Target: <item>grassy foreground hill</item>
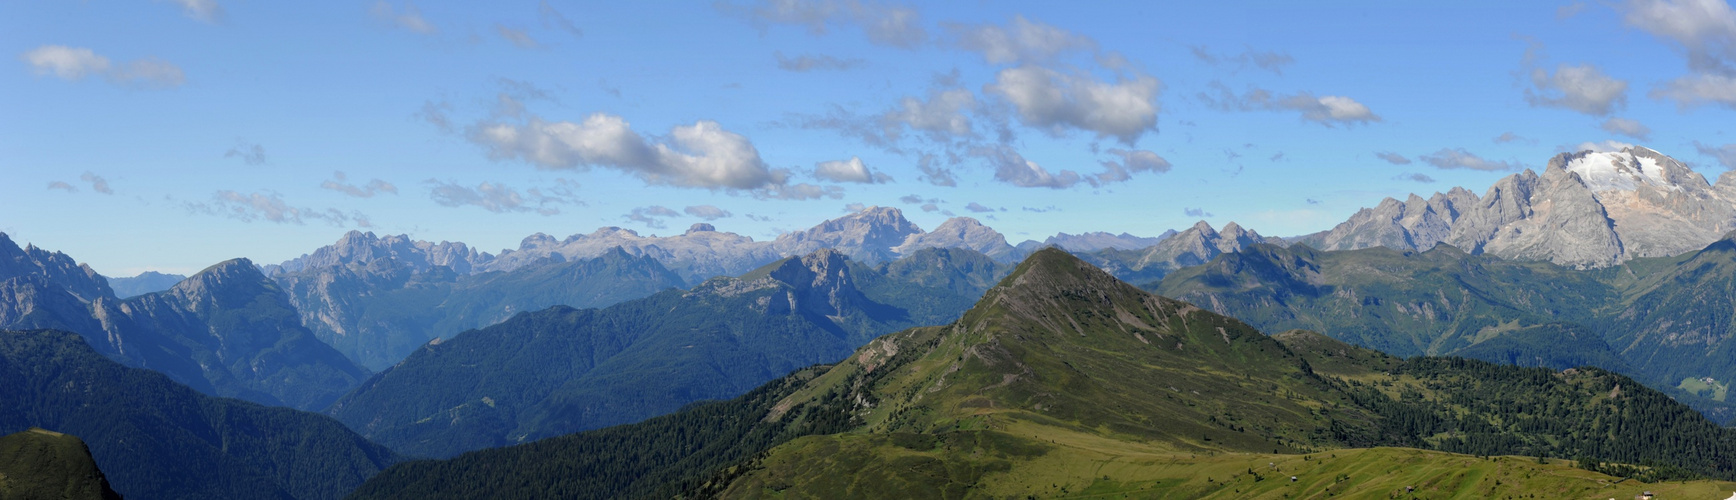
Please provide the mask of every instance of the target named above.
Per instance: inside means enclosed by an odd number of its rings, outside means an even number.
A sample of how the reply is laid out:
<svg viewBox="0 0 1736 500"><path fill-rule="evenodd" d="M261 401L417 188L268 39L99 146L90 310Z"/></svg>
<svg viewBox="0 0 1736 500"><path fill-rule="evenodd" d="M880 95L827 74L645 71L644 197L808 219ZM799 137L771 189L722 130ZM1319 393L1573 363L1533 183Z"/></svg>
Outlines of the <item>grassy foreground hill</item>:
<svg viewBox="0 0 1736 500"><path fill-rule="evenodd" d="M97 466L84 442L76 437L39 428L33 428L0 438L0 499L19 499L116 500L122 498L111 489L106 478Z"/></svg>
<svg viewBox="0 0 1736 500"><path fill-rule="evenodd" d="M959 320L948 326L917 328L879 338L836 365L798 372L733 401L707 404L646 422L463 455L449 461L412 461L387 470L353 493L352 498L668 497L673 494L758 498L855 497L961 498L1022 496L1141 497L1262 497L1350 495L1383 498L1411 487L1430 497L1632 495L1643 489L1727 497L1736 484L1679 479L1736 477L1736 435L1685 407L1620 375L1596 369L1521 368L1455 358L1400 359L1303 331L1267 337L1240 321L1138 290L1063 252L1045 249L1032 255ZM1572 464L1501 455L1572 457ZM1615 475L1665 482L1642 485Z"/></svg>

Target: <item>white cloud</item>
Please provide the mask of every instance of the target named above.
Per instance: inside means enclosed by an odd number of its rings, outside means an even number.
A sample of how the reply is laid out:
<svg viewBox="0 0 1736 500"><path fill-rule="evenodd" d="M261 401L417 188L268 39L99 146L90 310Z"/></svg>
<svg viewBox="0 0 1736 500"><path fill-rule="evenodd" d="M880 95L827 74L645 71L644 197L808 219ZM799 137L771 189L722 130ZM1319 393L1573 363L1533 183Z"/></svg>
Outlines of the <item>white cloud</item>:
<svg viewBox="0 0 1736 500"><path fill-rule="evenodd" d="M1419 159L1428 164L1441 169L1465 169L1485 171L1507 171L1521 169L1522 165L1509 161L1496 161L1488 160L1469 152L1463 148L1444 148L1434 153L1420 156Z"/></svg>
<svg viewBox="0 0 1736 500"><path fill-rule="evenodd" d="M224 9L214 0L170 0L174 3L181 6L184 14L191 18L207 22L216 22L221 20L224 15Z"/></svg>
<svg viewBox="0 0 1736 500"><path fill-rule="evenodd" d="M111 64L108 58L96 54L89 48L78 48L56 45L45 45L21 54L21 59L31 66L34 72L39 75L52 75L67 80L78 80L87 76L104 74L109 71Z"/></svg>
<svg viewBox="0 0 1736 500"><path fill-rule="evenodd" d="M1433 178L1421 173L1413 173L1406 175L1401 175L1395 178L1397 180L1404 180L1413 181L1421 183L1433 183L1437 181Z"/></svg>
<svg viewBox="0 0 1736 500"><path fill-rule="evenodd" d="M1198 98L1208 106L1227 111L1294 111L1299 113L1302 119L1331 127L1335 124L1356 125L1382 121L1381 117L1372 112L1367 106L1349 97L1328 95L1316 96L1309 92L1301 92L1287 96L1277 96L1268 90L1253 88L1239 96L1220 82L1214 82L1209 86L1216 92L1216 96L1203 92L1198 94Z"/></svg>
<svg viewBox="0 0 1736 500"><path fill-rule="evenodd" d="M1160 107L1156 98L1162 86L1157 79L1147 76L1119 80L1114 83L1100 82L1085 76L1063 74L1044 67L1028 65L999 71L996 82L985 87L985 91L997 94L1005 98L1016 107L1021 123L1059 135L1068 127L1094 132L1100 137L1115 137L1124 144L1132 145L1146 132L1156 130L1156 120Z"/></svg>
<svg viewBox="0 0 1736 500"><path fill-rule="evenodd" d="M890 182L890 176L870 170L859 157L853 157L848 160L827 161L816 164L814 176L820 179L834 182L865 183L870 184Z"/></svg>
<svg viewBox="0 0 1736 500"><path fill-rule="evenodd" d="M1627 82L1610 77L1593 65L1587 64L1578 66L1563 64L1558 66L1553 74L1542 68L1531 68L1532 87L1524 90L1525 99L1531 106L1564 108L1595 116L1604 116L1626 105Z"/></svg>
<svg viewBox="0 0 1736 500"><path fill-rule="evenodd" d="M1694 145L1699 153L1712 157L1727 169L1736 170L1736 144L1727 144L1718 146L1700 143L1699 141L1694 141Z"/></svg>
<svg viewBox="0 0 1736 500"><path fill-rule="evenodd" d="M645 207L634 208L630 213L623 216L623 219L633 222L637 222L653 229L661 229L666 228L663 218L676 217L680 214L669 208L661 206L650 206Z"/></svg>
<svg viewBox="0 0 1736 500"><path fill-rule="evenodd" d="M103 194L114 194L108 182L104 177L96 175L92 172L87 171L80 175L81 180L90 184L92 190Z"/></svg>
<svg viewBox="0 0 1736 500"><path fill-rule="evenodd" d="M1007 26L988 25L970 26L949 25L959 47L981 54L988 63L993 64L1048 62L1065 53L1080 51L1093 51L1098 46L1094 40L1044 23L1031 21L1021 16L1015 16Z"/></svg>
<svg viewBox="0 0 1736 500"><path fill-rule="evenodd" d="M806 183L793 183L769 186L749 191L752 196L758 199L771 200L807 200L824 198L839 199L843 197L843 189L837 186L822 186Z"/></svg>
<svg viewBox="0 0 1736 500"><path fill-rule="evenodd" d="M1583 142L1568 148L1561 148L1566 152L1592 151L1597 152L1617 152L1634 146L1633 144L1612 140L1606 140L1597 142Z"/></svg>
<svg viewBox="0 0 1736 500"><path fill-rule="evenodd" d="M689 215L708 221L713 221L718 219L732 217L732 213L724 209L711 205L701 205L697 206L689 206L684 208L683 212Z"/></svg>
<svg viewBox="0 0 1736 500"><path fill-rule="evenodd" d="M759 189L783 185L786 174L769 169L754 146L746 137L725 130L716 122L701 120L692 125L673 127L666 143L653 143L640 136L622 117L598 112L578 123L562 121L548 122L533 117L523 124L482 122L472 127L468 135L472 141L488 148L491 157L497 159L521 159L542 168L555 169L601 167L614 169L637 176L648 184L717 189Z"/></svg>
<svg viewBox="0 0 1736 500"><path fill-rule="evenodd" d="M63 190L70 193L77 192L77 189L69 183L62 181L53 181L47 184L47 189L52 190Z"/></svg>
<svg viewBox="0 0 1736 500"><path fill-rule="evenodd" d="M1520 136L1513 132L1508 131L1492 139L1496 143L1507 143L1519 141L1531 143L1535 143L1535 140Z"/></svg>
<svg viewBox="0 0 1736 500"><path fill-rule="evenodd" d="M794 72L806 72L820 70L834 70L839 71L853 69L865 65L866 61L859 58L851 58L843 59L828 55L819 55L803 54L793 57L787 57L780 52L773 52L778 68L782 70Z"/></svg>
<svg viewBox="0 0 1736 500"><path fill-rule="evenodd" d="M989 161L994 170L994 178L998 181L1020 187L1037 187L1060 189L1071 187L1082 180L1079 174L1070 170L1062 170L1053 174L1036 163L1026 159L1006 146L978 152Z"/></svg>
<svg viewBox="0 0 1736 500"><path fill-rule="evenodd" d="M419 34L430 35L438 32L438 28L422 16L418 8L411 2L406 2L404 8L400 11L394 8L391 4L384 0L379 0L370 8L370 13L376 18L390 22L397 26Z"/></svg>
<svg viewBox="0 0 1736 500"><path fill-rule="evenodd" d="M165 88L179 86L185 82L185 74L178 66L156 58L148 58L117 64L87 48L79 48L56 45L45 45L22 54L21 59L27 63L36 75L52 75L61 79L77 81L87 76L101 76L112 83L152 88Z"/></svg>
<svg viewBox="0 0 1736 500"><path fill-rule="evenodd" d="M559 29L569 34L575 38L582 38L584 32L579 27L551 5L545 0L539 3L538 11L538 15L544 26Z"/></svg>
<svg viewBox="0 0 1736 500"><path fill-rule="evenodd" d="M908 96L901 99L898 105L881 116L882 123L890 140L896 140L900 135L900 126L907 126L911 129L928 133L936 140L943 142L949 138L973 135L972 125L968 113L977 106L974 94L964 89L931 90L926 101Z"/></svg>
<svg viewBox="0 0 1736 500"><path fill-rule="evenodd" d="M335 191L354 197L370 198L379 193L390 193L394 195L398 194L398 190L395 185L377 178L371 180L365 185L360 186L346 183L347 177L343 171L335 171L332 179L322 182L320 188Z"/></svg>
<svg viewBox="0 0 1736 500"><path fill-rule="evenodd" d="M534 49L539 48L541 44L524 30L510 28L496 23L495 28L498 35L519 48Z"/></svg>
<svg viewBox="0 0 1736 500"><path fill-rule="evenodd" d="M1606 131L1616 134L1630 137L1641 140L1648 140L1651 133L1650 128L1634 120L1625 118L1613 117L1602 123L1601 128Z"/></svg>
<svg viewBox="0 0 1736 500"><path fill-rule="evenodd" d="M1654 98L1672 99L1683 108L1707 104L1713 104L1736 109L1736 10L1723 0L1629 0L1621 8L1626 22L1659 37L1673 41L1685 51L1690 73L1657 86L1648 95Z"/></svg>
<svg viewBox="0 0 1736 500"><path fill-rule="evenodd" d="M1412 163L1412 160L1400 154L1392 152L1376 152L1376 157L1394 165L1406 165Z"/></svg>
<svg viewBox="0 0 1736 500"><path fill-rule="evenodd" d="M565 185L548 189L532 188L522 193L515 189L501 184L484 182L473 188L453 183L429 179L423 183L431 186L429 197L438 204L449 207L476 206L488 211L498 213L533 212L546 216L560 214L559 205L583 205Z"/></svg>
<svg viewBox="0 0 1736 500"><path fill-rule="evenodd" d="M1105 168L1105 172L1097 173L1086 180L1094 186L1129 180L1132 173L1145 172L1165 173L1173 167L1169 161L1152 151L1139 150L1109 149L1105 152L1117 157L1117 159L1099 161Z"/></svg>
<svg viewBox="0 0 1736 500"><path fill-rule="evenodd" d="M1705 104L1715 104L1736 110L1736 77L1726 75L1701 73L1685 76L1668 81L1651 91L1648 95L1654 98L1666 98L1676 101L1678 105L1685 108Z"/></svg>
<svg viewBox="0 0 1736 500"><path fill-rule="evenodd" d="M1214 217L1214 214L1207 212L1201 208L1184 208L1184 214L1189 217Z"/></svg>

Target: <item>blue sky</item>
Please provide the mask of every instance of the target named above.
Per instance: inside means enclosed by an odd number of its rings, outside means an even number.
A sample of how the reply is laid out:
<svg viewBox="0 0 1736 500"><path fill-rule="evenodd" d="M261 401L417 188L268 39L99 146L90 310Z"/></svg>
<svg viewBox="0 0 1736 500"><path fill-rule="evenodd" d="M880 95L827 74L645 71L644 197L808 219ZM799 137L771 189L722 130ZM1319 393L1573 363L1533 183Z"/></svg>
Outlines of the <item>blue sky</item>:
<svg viewBox="0 0 1736 500"><path fill-rule="evenodd" d="M750 2L279 2L113 1L0 3L0 170L0 229L17 240L68 253L111 276L158 270L187 273L234 256L272 264L330 243L350 228L466 243L493 253L537 231L561 237L610 225L669 235L701 221L763 240L868 205L895 205L926 229L955 214L977 217L1017 242L1061 232L1105 231L1152 235L1204 219L1219 227L1232 220L1271 236L1321 231L1385 197L1466 187L1481 194L1492 181L1584 144L1644 144L1684 160L1712 179L1736 164L1736 139L1727 135L1736 107L1736 15L1724 0L1585 2L990 2L902 4L849 0Z"/></svg>

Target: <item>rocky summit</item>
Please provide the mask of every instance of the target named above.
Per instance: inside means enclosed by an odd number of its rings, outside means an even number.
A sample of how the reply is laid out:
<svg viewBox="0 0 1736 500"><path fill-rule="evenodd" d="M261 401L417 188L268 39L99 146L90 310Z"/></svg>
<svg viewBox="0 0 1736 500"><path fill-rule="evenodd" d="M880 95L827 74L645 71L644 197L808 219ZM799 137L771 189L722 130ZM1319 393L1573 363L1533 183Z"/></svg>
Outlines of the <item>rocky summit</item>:
<svg viewBox="0 0 1736 500"><path fill-rule="evenodd" d="M1530 169L1499 180L1481 197L1459 187L1424 199L1414 194L1404 201L1388 198L1373 208L1363 209L1333 229L1297 239L1318 249L1337 250L1383 246L1405 250L1424 250L1444 242L1475 253L1487 253L1505 258L1546 261L1578 268L1606 267L1636 258L1676 255L1704 247L1736 227L1736 178L1727 173L1713 184L1681 162L1652 149L1636 146L1613 152L1585 151L1561 154L1551 159L1541 176Z"/></svg>

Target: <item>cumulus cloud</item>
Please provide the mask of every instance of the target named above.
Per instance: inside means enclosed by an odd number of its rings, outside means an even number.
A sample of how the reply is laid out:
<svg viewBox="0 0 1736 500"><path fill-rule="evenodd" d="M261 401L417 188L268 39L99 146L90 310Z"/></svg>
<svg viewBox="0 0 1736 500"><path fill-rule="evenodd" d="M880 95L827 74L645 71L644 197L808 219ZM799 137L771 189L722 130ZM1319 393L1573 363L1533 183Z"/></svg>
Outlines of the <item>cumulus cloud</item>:
<svg viewBox="0 0 1736 500"><path fill-rule="evenodd" d="M1213 82L1210 86L1213 93L1202 92L1197 95L1202 102L1211 107L1226 111L1297 111L1303 120L1315 122L1331 128L1334 124L1355 125L1382 121L1381 117L1374 113L1365 105L1349 97L1328 95L1316 96L1308 92L1302 92L1286 96L1279 96L1265 89L1253 88L1239 95L1220 82Z"/></svg>
<svg viewBox="0 0 1736 500"><path fill-rule="evenodd" d="M889 182L893 180L887 174L871 171L859 157L853 157L848 160L828 161L817 163L813 175L822 180L844 183L859 183L872 184Z"/></svg>
<svg viewBox="0 0 1736 500"><path fill-rule="evenodd" d="M1656 98L1664 98L1676 101L1680 107L1685 108L1708 104L1718 105L1736 110L1736 77L1726 75L1701 73L1685 76L1663 83L1647 95Z"/></svg>
<svg viewBox="0 0 1736 500"><path fill-rule="evenodd" d="M1675 43L1687 56L1689 74L1659 84L1648 95L1654 98L1674 100L1682 108L1711 104L1736 109L1736 10L1723 0L1629 0L1620 7L1628 24Z"/></svg>
<svg viewBox="0 0 1736 500"><path fill-rule="evenodd" d="M1428 164L1441 169L1465 169L1485 171L1508 171L1523 168L1518 162L1489 160L1469 152L1463 148L1444 148L1434 153L1420 156L1419 159Z"/></svg>
<svg viewBox="0 0 1736 500"><path fill-rule="evenodd" d="M686 206L683 212L689 215L708 221L712 221L733 216L731 212L712 205Z"/></svg>
<svg viewBox="0 0 1736 500"><path fill-rule="evenodd" d="M1646 126L1634 120L1625 118L1612 117L1602 123L1601 128L1611 133L1622 135L1642 140L1648 140L1652 131Z"/></svg>
<svg viewBox="0 0 1736 500"><path fill-rule="evenodd" d="M39 76L51 75L65 80L74 81L90 76L101 76L113 84L147 88L168 88L185 84L185 74L178 66L156 58L148 58L117 64L87 48L80 48L55 45L44 45L24 53L19 57Z"/></svg>
<svg viewBox="0 0 1736 500"><path fill-rule="evenodd" d="M1031 21L1021 16L1015 16L1007 26L991 25L949 25L948 29L956 39L956 45L961 48L978 53L990 64L1024 63L1044 63L1070 52L1096 50L1097 44L1091 38L1073 33L1044 23Z"/></svg>
<svg viewBox="0 0 1736 500"><path fill-rule="evenodd" d="M1036 163L1026 159L1008 147L997 147L978 152L978 155L986 159L993 168L995 180L1020 187L1036 187L1058 189L1070 188L1082 180L1079 174L1070 170L1063 170L1052 173Z"/></svg>
<svg viewBox="0 0 1736 500"><path fill-rule="evenodd" d="M719 123L704 120L688 125L673 127L665 142L649 141L638 133L622 117L598 112L578 123L565 121L549 122L533 117L523 123L483 122L472 127L468 134L471 141L487 148L490 157L498 160L519 159L545 169L583 169L593 167L610 168L636 176L648 184L715 189L771 189L784 185L787 174L770 169L747 137L725 130Z"/></svg>
<svg viewBox="0 0 1736 500"><path fill-rule="evenodd" d="M1141 150L1109 149L1105 152L1116 158L1098 162L1106 169L1086 180L1094 186L1129 180L1132 174L1142 172L1164 173L1169 171L1172 167L1171 162L1152 151Z"/></svg>
<svg viewBox="0 0 1736 500"><path fill-rule="evenodd" d="M473 188L455 183L430 179L423 182L430 187L430 198L439 205L450 207L475 206L494 213L534 212L544 216L560 214L560 205L584 205L565 184L550 188L531 188L522 193L516 189L497 183L483 182Z"/></svg>
<svg viewBox="0 0 1736 500"><path fill-rule="evenodd" d="M834 70L839 71L853 69L865 65L866 61L859 58L839 58L828 55L801 54L794 57L787 57L780 52L773 52L778 68L785 71L800 72Z"/></svg>
<svg viewBox="0 0 1736 500"><path fill-rule="evenodd" d="M930 38L922 25L920 14L911 8L856 0L761 0L745 5L719 2L718 7L727 13L742 15L755 25L762 29L771 24L783 24L805 26L812 35L824 35L833 27L853 26L861 29L871 43L880 45L904 48L917 48Z"/></svg>
<svg viewBox="0 0 1736 500"><path fill-rule="evenodd" d="M957 180L952 170L939 164L937 157L931 154L924 154L918 159L917 167L922 174L919 178L933 185L947 187L956 187Z"/></svg>
<svg viewBox="0 0 1736 500"><path fill-rule="evenodd" d="M1627 82L1610 77L1593 65L1573 65L1561 64L1552 73L1543 68L1532 68L1530 72L1532 87L1524 90L1526 102L1536 107L1554 107L1567 109L1594 116L1605 116L1625 106Z"/></svg>
<svg viewBox="0 0 1736 500"><path fill-rule="evenodd" d="M360 186L346 183L346 174L341 171L335 171L332 179L322 182L320 188L335 191L351 196L362 198L370 198L379 193L390 193L394 195L398 194L398 190L395 185L380 179L372 179L365 185Z"/></svg>
<svg viewBox="0 0 1736 500"><path fill-rule="evenodd" d="M221 20L225 13L223 8L214 0L170 0L180 6L187 17L207 22L216 22Z"/></svg>
<svg viewBox="0 0 1736 500"><path fill-rule="evenodd" d="M1412 160L1404 156L1394 152L1382 151L1384 152L1376 152L1375 155L1378 158L1394 165L1406 165L1412 163Z"/></svg>
<svg viewBox="0 0 1736 500"><path fill-rule="evenodd" d="M978 104L974 95L970 91L962 89L937 89L930 92L926 100L910 96L900 99L898 105L882 114L879 120L888 141L896 141L901 135L904 127L926 134L932 140L943 143L957 137L967 137L975 135L969 114Z"/></svg>
<svg viewBox="0 0 1736 500"><path fill-rule="evenodd" d="M498 35L519 48L532 49L540 48L542 44L523 30L510 28L496 23L495 28Z"/></svg>
<svg viewBox="0 0 1736 500"><path fill-rule="evenodd" d="M1699 153L1713 158L1719 162L1722 166L1728 169L1736 170L1736 144L1727 144L1720 146L1705 144L1698 141L1694 141L1694 145Z"/></svg>
<svg viewBox="0 0 1736 500"><path fill-rule="evenodd" d="M968 211L975 213L983 213L996 212L997 209L986 206L976 202L969 202L965 208Z"/></svg>
<svg viewBox="0 0 1736 500"><path fill-rule="evenodd" d="M375 18L392 23L396 26L420 34L429 35L437 33L439 29L422 16L418 8L411 2L405 2L403 9L395 9L391 4L384 0L379 0L371 7L370 12Z"/></svg>
<svg viewBox="0 0 1736 500"><path fill-rule="evenodd" d="M92 190L99 193L112 195L114 193L106 179L89 171L85 171L80 177L81 180L90 184Z"/></svg>
<svg viewBox="0 0 1736 500"><path fill-rule="evenodd" d="M1184 208L1184 214L1189 217L1212 217L1215 215L1200 208Z"/></svg>
<svg viewBox="0 0 1736 500"><path fill-rule="evenodd" d="M569 34L575 38L582 38L584 32L580 28L545 0L539 3L538 12L538 16L544 26L549 28L558 29Z"/></svg>
<svg viewBox="0 0 1736 500"><path fill-rule="evenodd" d="M630 213L623 215L623 219L641 224L654 229L660 229L667 228L663 218L676 217L680 214L669 208L661 206L655 206L641 207L632 209Z"/></svg>
<svg viewBox="0 0 1736 500"><path fill-rule="evenodd" d="M265 149L259 144L242 141L237 141L237 144L225 152L224 158L240 158L245 164L254 166L266 164L267 162Z"/></svg>
<svg viewBox="0 0 1736 500"><path fill-rule="evenodd" d="M937 204L932 203L928 203L920 206L919 208L924 212L936 212L941 210Z"/></svg>
<svg viewBox="0 0 1736 500"><path fill-rule="evenodd" d="M47 189L52 190L63 190L70 193L77 192L77 189L69 183L62 181L53 181L48 183Z"/></svg>
<svg viewBox="0 0 1736 500"><path fill-rule="evenodd" d="M1206 46L1190 46L1191 53L1200 61L1210 65L1216 66L1226 64L1242 67L1251 66L1281 75L1284 67L1294 63L1294 59L1289 53L1270 51L1257 51L1249 48L1238 54L1228 55L1221 55L1213 53Z"/></svg>
<svg viewBox="0 0 1736 500"><path fill-rule="evenodd" d="M322 221L334 226L341 227L352 225L363 228L373 227L369 217L357 211L344 212L334 208L328 208L323 210L294 206L285 201L278 193L270 192L241 193L233 190L216 191L209 203L201 202L185 202L182 207L192 213L223 216L246 222L262 220L271 223L303 225L309 220Z"/></svg>
<svg viewBox="0 0 1736 500"><path fill-rule="evenodd" d="M1100 137L1113 137L1131 147L1145 132L1156 132L1156 120L1160 107L1156 99L1162 85L1157 79L1142 75L1129 79L1123 78L1113 83L1101 82L1087 76L1064 74L1045 67L1026 65L999 71L995 83L986 86L984 91L1000 95L1015 107L1021 123L1059 136L1069 127L1094 132Z"/></svg>

